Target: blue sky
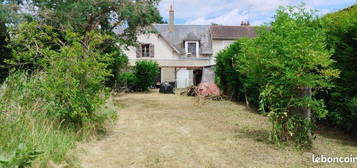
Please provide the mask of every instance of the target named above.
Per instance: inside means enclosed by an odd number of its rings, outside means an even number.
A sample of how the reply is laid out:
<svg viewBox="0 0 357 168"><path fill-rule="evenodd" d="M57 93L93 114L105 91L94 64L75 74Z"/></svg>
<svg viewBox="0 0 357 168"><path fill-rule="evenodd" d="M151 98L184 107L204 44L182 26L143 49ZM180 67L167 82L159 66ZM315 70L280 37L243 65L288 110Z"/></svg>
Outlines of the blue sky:
<svg viewBox="0 0 357 168"><path fill-rule="evenodd" d="M305 3L307 8L315 9L319 10L319 14L322 15L342 9L357 3L357 0L282 0L174 0L175 16L175 24L209 24L214 23L226 25L239 25L242 20L249 20L252 25L260 25L271 21L275 11L280 6L293 5L297 5L303 2ZM173 0L162 0L159 5L159 9L162 16L167 20L169 7Z"/></svg>

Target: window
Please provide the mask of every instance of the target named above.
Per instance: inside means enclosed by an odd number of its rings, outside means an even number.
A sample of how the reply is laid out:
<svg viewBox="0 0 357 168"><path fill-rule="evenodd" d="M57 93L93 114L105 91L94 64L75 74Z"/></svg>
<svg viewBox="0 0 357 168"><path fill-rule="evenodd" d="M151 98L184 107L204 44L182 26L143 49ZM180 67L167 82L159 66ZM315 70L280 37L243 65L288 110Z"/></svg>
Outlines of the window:
<svg viewBox="0 0 357 168"><path fill-rule="evenodd" d="M199 42L197 41L187 41L185 42L185 46L186 54L189 56L198 56L199 52Z"/></svg>
<svg viewBox="0 0 357 168"><path fill-rule="evenodd" d="M141 48L142 48L142 52L141 50L142 53L141 56L144 57L150 57L150 45L148 44L143 44Z"/></svg>
<svg viewBox="0 0 357 168"><path fill-rule="evenodd" d="M136 46L136 57L139 58L149 58L149 57L153 58L155 54L155 46L153 44L147 43L148 44L143 44Z"/></svg>
<svg viewBox="0 0 357 168"><path fill-rule="evenodd" d="M196 46L197 48L196 43L188 43L188 54L189 52L192 56L196 56Z"/></svg>

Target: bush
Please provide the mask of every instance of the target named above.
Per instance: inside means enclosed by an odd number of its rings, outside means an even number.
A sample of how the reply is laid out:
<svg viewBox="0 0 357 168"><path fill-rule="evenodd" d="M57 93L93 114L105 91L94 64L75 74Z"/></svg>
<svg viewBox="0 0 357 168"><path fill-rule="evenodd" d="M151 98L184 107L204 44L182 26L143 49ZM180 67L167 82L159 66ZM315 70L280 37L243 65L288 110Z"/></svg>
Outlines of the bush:
<svg viewBox="0 0 357 168"><path fill-rule="evenodd" d="M246 76L243 75L237 68L239 61L243 57L243 53L241 49L244 40L239 40L234 43L224 50L217 54L216 61L215 71L216 77L216 81L219 87L223 90L224 94L228 95L232 100L241 101L247 101L253 105L258 107L259 87L258 82L251 83L247 82ZM242 81L246 81L243 83Z"/></svg>
<svg viewBox="0 0 357 168"><path fill-rule="evenodd" d="M31 77L25 73L21 72L14 72L9 76L0 90L0 130L0 167L13 167L30 164L34 160L35 163L45 167L46 163L51 160L56 162L60 162L66 159L66 154L70 149L74 147L76 141L81 139L86 130L82 130L82 133L78 133L75 127L63 125L61 121L51 116L47 115L48 103L40 97L37 97L41 91L41 85L38 81L42 78L40 74L31 76Z"/></svg>
<svg viewBox="0 0 357 168"><path fill-rule="evenodd" d="M137 91L147 91L149 87L155 84L156 78L159 74L159 67L157 63L153 61L149 61L143 60L137 62L133 70L133 73L135 77L135 85L134 90Z"/></svg>
<svg viewBox="0 0 357 168"><path fill-rule="evenodd" d="M226 95L230 95L231 99L237 100L241 100L241 102L244 98L244 92L242 92L243 88L243 87L240 80L241 76L239 72L236 70L235 65L236 62L241 53L240 48L240 42L236 42L232 44L229 47L222 51L217 54L216 59L215 73L216 75L216 81L218 85L223 91Z"/></svg>
<svg viewBox="0 0 357 168"><path fill-rule="evenodd" d="M12 59L7 61L18 69L24 69L34 74L40 73L41 77L37 81L40 85L37 92L34 96L43 98L47 103L48 109L47 113L61 120L78 124L83 126L83 122L89 122L97 117L93 113L98 107L102 105L106 99L105 94L105 88L104 84L106 79L110 74L106 63L110 57L108 54L103 54L98 46L108 37L99 35L98 33L89 33L87 38L96 39L89 42L88 47L84 47L82 41L83 37L69 30L62 33L66 41L65 45L53 30L52 26L43 26L36 22L23 23L15 30L12 31L13 35L10 43L13 48L13 54ZM55 50L53 46L47 47L45 42L52 44L59 44ZM29 65L18 67L16 65Z"/></svg>
<svg viewBox="0 0 357 168"><path fill-rule="evenodd" d="M83 122L92 120L96 117L92 114L98 107L102 105L106 99L105 95L104 82L109 73L106 69L106 65L101 63L101 54L91 50L88 57L82 58L85 54L79 41L74 41L71 45L62 47L59 52L52 52L47 56L50 58L49 65L46 69L42 83L43 85L43 95L42 95L51 106L49 110L49 114L60 118L64 120L76 123L83 124Z"/></svg>
<svg viewBox="0 0 357 168"><path fill-rule="evenodd" d="M338 76L339 71L332 67L333 61L331 58L332 53L326 48L326 30L322 28L322 24L313 11L309 11L302 7L286 7L278 10L274 20L269 28L265 27L257 28L259 36L254 39L244 39L237 42L218 55L216 72L218 77L219 84L225 92L231 92L242 99L242 95L248 96L249 101L257 102L252 104L259 104L259 110L264 113L268 113L272 125L271 140L276 143L291 141L295 142L299 146L308 146L312 143L314 123L316 118L324 118L327 112L323 101L316 98L317 91L331 87L331 79Z"/></svg>
<svg viewBox="0 0 357 168"><path fill-rule="evenodd" d="M357 117L357 87L356 83L357 79L357 28L357 7L356 5L348 9L335 13L327 15L322 19L325 21L325 26L327 29L328 46L335 51L332 57L337 62L333 65L341 71L340 78L335 79L333 82L335 86L333 89L328 92L322 92L321 95L325 99L329 111L328 116L328 121L334 125L339 127L357 137L357 123L356 125Z"/></svg>
<svg viewBox="0 0 357 168"><path fill-rule="evenodd" d="M6 61L13 65L29 64L31 68L24 66L17 67L11 71L10 75L0 89L0 135L0 153L2 166L14 166L29 165L36 156L35 164L40 164L43 168L49 160L60 162L64 160L68 150L74 147L76 141L81 140L94 131L103 131L104 122L110 119L115 119L116 113L103 107L108 94L107 90L104 85L106 79L110 73L106 63L109 56L96 47L107 37L94 33L88 34L88 38L94 39L84 48L82 41L83 37L69 30L64 32L65 43L53 36L47 39L51 33L52 28L47 26L46 31L36 30L37 23L23 24L13 33L11 45L16 46L22 44L23 40L31 40L22 48L13 48L13 59ZM43 38L62 45L57 49L48 48L40 42ZM19 150L18 148L22 143L25 147ZM30 30L40 31L35 33ZM24 39L24 34L29 38Z"/></svg>
<svg viewBox="0 0 357 168"><path fill-rule="evenodd" d="M247 76L248 81L252 79L259 82L260 90L260 110L268 112L271 119L274 124L272 134L273 140L280 141L292 140L299 145L310 145L313 132L311 124L313 124L315 118L323 118L327 114L323 101L316 99L315 95L318 90L331 87L331 79L338 76L339 71L332 67L333 61L331 58L332 53L326 48L326 32L322 27L322 23L313 12L301 7L290 7L279 9L269 29L262 29L259 33L259 37L247 43L243 50L245 56L238 63L240 72ZM310 115L309 108L314 112Z"/></svg>
<svg viewBox="0 0 357 168"><path fill-rule="evenodd" d="M118 80L118 85L129 89L132 90L134 89L136 81L136 77L134 76L133 72L125 72L121 73L118 77L117 82Z"/></svg>
<svg viewBox="0 0 357 168"><path fill-rule="evenodd" d="M123 52L120 48L116 47L111 47L113 48L107 49L103 52L108 53L110 53L108 55L110 59L109 60L109 61L105 63L108 65L107 68L111 73L110 76L107 77L106 82L106 86L107 86L115 90L119 89L121 87L126 86L125 84L124 86L121 80L120 82L122 73L126 73L125 72L128 68L128 58Z"/></svg>

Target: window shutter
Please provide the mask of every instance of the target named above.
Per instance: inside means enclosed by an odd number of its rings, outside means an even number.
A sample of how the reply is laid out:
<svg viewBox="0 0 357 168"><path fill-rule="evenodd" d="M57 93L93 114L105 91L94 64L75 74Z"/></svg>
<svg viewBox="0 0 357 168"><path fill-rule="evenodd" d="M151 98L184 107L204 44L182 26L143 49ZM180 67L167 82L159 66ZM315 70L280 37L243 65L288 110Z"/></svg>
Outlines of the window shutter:
<svg viewBox="0 0 357 168"><path fill-rule="evenodd" d="M155 53L155 48L153 44L150 44L149 47L149 55L150 57L154 57Z"/></svg>
<svg viewBox="0 0 357 168"><path fill-rule="evenodd" d="M142 56L142 45L141 44L137 46L136 49L136 56L137 58L141 58Z"/></svg>

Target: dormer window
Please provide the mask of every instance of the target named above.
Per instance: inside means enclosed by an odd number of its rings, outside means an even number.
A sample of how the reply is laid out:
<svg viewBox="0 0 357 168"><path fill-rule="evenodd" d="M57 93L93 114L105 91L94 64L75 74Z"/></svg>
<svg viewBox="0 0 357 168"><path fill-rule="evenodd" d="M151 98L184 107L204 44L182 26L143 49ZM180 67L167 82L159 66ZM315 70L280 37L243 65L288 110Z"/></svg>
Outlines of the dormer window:
<svg viewBox="0 0 357 168"><path fill-rule="evenodd" d="M199 54L199 42L197 41L185 41L185 47L186 55L188 56L197 57Z"/></svg>

